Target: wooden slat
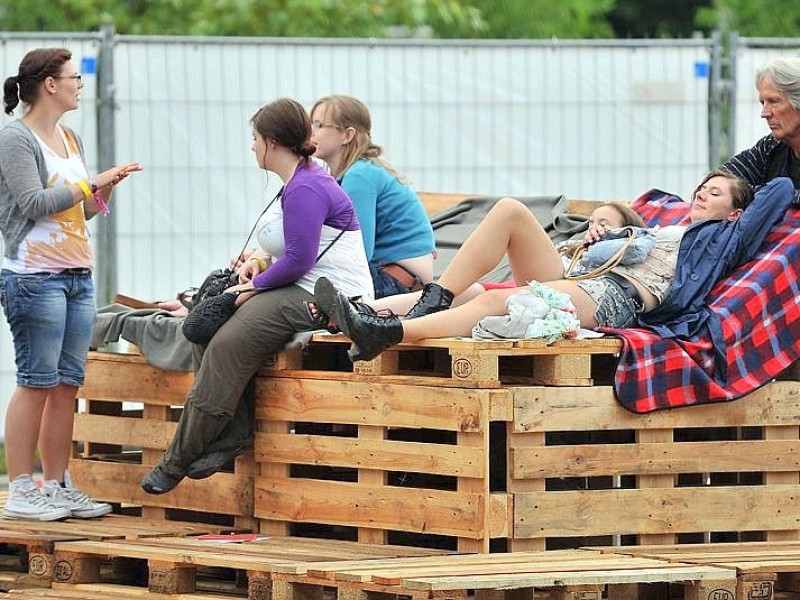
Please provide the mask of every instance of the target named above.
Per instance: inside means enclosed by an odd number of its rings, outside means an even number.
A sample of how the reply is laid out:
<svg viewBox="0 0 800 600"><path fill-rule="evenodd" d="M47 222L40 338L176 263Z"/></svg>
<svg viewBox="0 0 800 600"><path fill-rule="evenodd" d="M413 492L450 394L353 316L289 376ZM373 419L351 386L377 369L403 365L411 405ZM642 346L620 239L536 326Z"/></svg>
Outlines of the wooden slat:
<svg viewBox="0 0 800 600"><path fill-rule="evenodd" d="M142 357L91 352L87 361L85 382L78 392L78 397L99 400L142 402L166 405L182 405L193 381L193 373L162 370L146 363Z"/></svg>
<svg viewBox="0 0 800 600"><path fill-rule="evenodd" d="M468 448L458 445L393 441L382 439L370 440L355 438L343 438L330 436L280 434L257 435L254 457L257 462L271 462L289 464L302 464L374 469L386 471L406 471L472 478L481 478L485 476L484 457L483 450L479 448Z"/></svg>
<svg viewBox="0 0 800 600"><path fill-rule="evenodd" d="M404 589L429 590L440 590L463 589L492 589L557 587L586 584L616 584L701 581L708 580L725 582L731 585L735 582L735 571L711 567L683 566L674 568L661 567L607 571L603 570L591 571L541 573L537 575L509 575L503 574L479 576L464 578L419 578L403 580Z"/></svg>
<svg viewBox="0 0 800 600"><path fill-rule="evenodd" d="M533 386L514 388L515 430L519 432L534 431L575 431L625 429L639 430L687 427L714 427L800 424L800 382L777 381L769 383L740 401L689 407L683 409L641 414L635 414L622 408L617 401L610 386L596 386L591 388L573 387L562 388Z"/></svg>
<svg viewBox="0 0 800 600"><path fill-rule="evenodd" d="M797 471L800 467L800 442L795 440L740 440L736 441L723 441L620 444L588 444L526 448L515 448L512 454L512 477L520 479L542 477L582 477L606 475L722 472Z"/></svg>
<svg viewBox="0 0 800 600"><path fill-rule="evenodd" d="M119 417L78 413L75 417L73 440L88 441L98 443L113 443L141 448L164 449L169 445L177 428L178 423L152 419Z"/></svg>
<svg viewBox="0 0 800 600"><path fill-rule="evenodd" d="M211 512L230 515L245 516L252 515L253 492L252 487L252 478L239 477L230 473L218 473L213 478L195 481L187 478L172 491L161 495L146 494L139 486L139 482L149 469L148 466L73 459L69 467L76 480L82 482L82 488L90 492L92 496L105 501L137 505L172 507L203 512Z"/></svg>
<svg viewBox="0 0 800 600"><path fill-rule="evenodd" d="M350 526L354 524L354 514L359 525L382 529L477 538L485 536L483 517L484 504L489 499L476 494L460 494L456 492L413 488L371 487L345 482L299 479L272 479L260 477L256 479L255 514L259 518Z"/></svg>
<svg viewBox="0 0 800 600"><path fill-rule="evenodd" d="M8 596L9 600L139 600L151 600L157 597L146 588L124 585L96 584L79 584L75 585L54 583L53 589L35 590L10 590ZM190 594L169 594L169 600L230 600L230 594L217 594L205 592L195 592Z"/></svg>
<svg viewBox="0 0 800 600"><path fill-rule="evenodd" d="M330 561L338 563L356 560L390 559L395 562L406 557L442 555L442 551L386 545L379 545L331 540L305 540L301 538L289 538L267 537L257 541L238 544L223 544L206 541L199 538L154 538L135 541L109 541L105 542L83 541L59 543L57 550L60 556L77 556L124 557L169 563L270 572L279 565L290 566L300 563L304 565Z"/></svg>
<svg viewBox="0 0 800 600"><path fill-rule="evenodd" d="M596 490L515 494L515 537L584 536L594 535L679 533L709 531L756 531L790 529L797 526L796 518L800 508L800 497L795 486L720 486L699 488Z"/></svg>
<svg viewBox="0 0 800 600"><path fill-rule="evenodd" d="M479 431L485 417L482 411L495 402L510 401L510 394L502 390L442 389L424 386L377 385L365 382L258 378L256 382L257 397L265 400L257 403L256 414L257 419L284 421L298 421L425 428L452 431Z"/></svg>

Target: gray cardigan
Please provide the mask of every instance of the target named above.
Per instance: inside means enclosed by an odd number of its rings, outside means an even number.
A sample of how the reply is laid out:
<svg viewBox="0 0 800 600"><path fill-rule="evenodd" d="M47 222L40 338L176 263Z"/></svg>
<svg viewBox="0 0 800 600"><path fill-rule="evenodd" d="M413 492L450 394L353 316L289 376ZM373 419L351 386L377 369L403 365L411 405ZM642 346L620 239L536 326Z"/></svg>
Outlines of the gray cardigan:
<svg viewBox="0 0 800 600"><path fill-rule="evenodd" d="M67 187L47 188L48 176L45 159L37 140L21 119L17 119L0 130L0 228L5 244L4 255L10 259L16 259L20 244L39 218L66 210L75 204L72 192ZM70 129L65 127L76 140L82 159L84 155L82 142L79 136ZM86 217L91 219L96 213L86 210Z"/></svg>

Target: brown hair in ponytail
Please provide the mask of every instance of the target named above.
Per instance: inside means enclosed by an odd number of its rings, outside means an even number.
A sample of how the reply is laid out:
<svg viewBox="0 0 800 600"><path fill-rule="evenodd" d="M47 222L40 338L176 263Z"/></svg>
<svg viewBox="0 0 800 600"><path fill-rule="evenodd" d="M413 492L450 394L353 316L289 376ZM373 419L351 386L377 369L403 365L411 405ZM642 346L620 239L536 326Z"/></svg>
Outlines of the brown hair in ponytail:
<svg viewBox="0 0 800 600"><path fill-rule="evenodd" d="M38 100L39 92L39 84L48 77L59 77L64 64L72 58L72 53L66 48L39 48L30 51L24 56L19 66L17 75L9 77L5 80L3 88L4 96L4 109L6 114L11 115L20 102L31 106Z"/></svg>
<svg viewBox="0 0 800 600"><path fill-rule="evenodd" d="M287 148L299 156L308 160L314 153L317 147L310 141L311 133L311 120L304 107L295 100L287 98L280 98L262 107L251 117L251 123L255 131L266 140L270 140L279 145Z"/></svg>

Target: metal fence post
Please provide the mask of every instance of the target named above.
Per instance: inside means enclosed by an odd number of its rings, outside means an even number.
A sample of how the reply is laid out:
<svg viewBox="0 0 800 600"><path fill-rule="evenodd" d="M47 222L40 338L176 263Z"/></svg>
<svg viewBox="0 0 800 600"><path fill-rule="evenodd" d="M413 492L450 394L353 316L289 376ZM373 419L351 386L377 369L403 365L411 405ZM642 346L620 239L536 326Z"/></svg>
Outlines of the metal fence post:
<svg viewBox="0 0 800 600"><path fill-rule="evenodd" d="M719 164L722 154L722 115L724 90L723 64L723 57L722 34L718 31L713 31L711 38L711 59L709 99L709 168L713 168Z"/></svg>
<svg viewBox="0 0 800 600"><path fill-rule="evenodd" d="M101 41L98 56L97 79L97 127L98 167L101 172L115 165L115 123L114 116L115 108L114 59L115 29L113 25L106 24L101 27ZM96 244L96 272L95 276L97 304L100 306L110 303L112 296L117 290L117 257L116 236L117 228L116 211L112 211L108 216L99 220Z"/></svg>
<svg viewBox="0 0 800 600"><path fill-rule="evenodd" d="M739 37L738 32L730 32L728 40L728 70L729 92L728 100L729 104L727 125L729 154L732 155L737 151L736 139L737 109L737 85L738 65L737 61L739 49Z"/></svg>

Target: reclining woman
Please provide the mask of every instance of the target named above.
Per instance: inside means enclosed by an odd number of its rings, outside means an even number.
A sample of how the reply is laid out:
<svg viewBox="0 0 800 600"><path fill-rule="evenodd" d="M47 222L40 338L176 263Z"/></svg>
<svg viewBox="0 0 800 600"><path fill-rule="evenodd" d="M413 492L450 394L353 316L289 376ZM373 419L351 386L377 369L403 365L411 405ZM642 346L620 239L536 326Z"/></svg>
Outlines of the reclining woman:
<svg viewBox="0 0 800 600"><path fill-rule="evenodd" d="M577 281L563 279L564 269L559 254L538 222L521 204L512 199L500 200L462 246L438 282L426 285L421 298L402 322L396 315L380 316L366 306L352 302L326 279L319 280L314 288L317 310L330 317L355 344L350 352L351 360L370 360L395 343L430 338L468 335L482 318L506 314L508 298L526 288L488 290L466 304L448 310L453 298L491 269L507 251L515 280L520 287L533 279L570 295L583 328L621 328L642 324L680 332L694 326L685 319L702 320L704 298L719 278L752 257L773 225L780 220L792 201L793 187L788 178L776 178L756 194L754 203L750 184L727 171L717 170L708 174L693 192L689 226L671 226L654 229L655 244L642 263L618 267L599 277ZM606 226L594 225L587 234L592 242L604 238Z"/></svg>
<svg viewBox="0 0 800 600"><path fill-rule="evenodd" d="M238 308L214 335L204 352L175 435L163 458L141 481L141 486L147 493L158 494L170 491L186 476L197 479L210 476L240 449L213 450L229 424L250 422L243 412L245 387L265 360L282 349L296 333L315 329L303 303L311 299L315 280L323 274L350 295L372 296L372 285L357 218L352 203L334 179L310 158L316 148L311 142L311 119L302 105L292 99L279 99L260 108L251 119L254 155L259 168L277 174L284 184L280 201L270 204L256 227L259 247L239 269L239 285L228 288L227 292L238 293Z"/></svg>
<svg viewBox="0 0 800 600"><path fill-rule="evenodd" d="M380 298L418 290L433 279L434 236L430 221L418 196L400 176L382 157L382 148L373 142L371 136L372 121L367 106L356 98L344 95L333 95L319 99L312 108L312 141L318 147L314 156L326 161L332 174L339 182L354 204L360 224L374 285L375 297Z"/></svg>

